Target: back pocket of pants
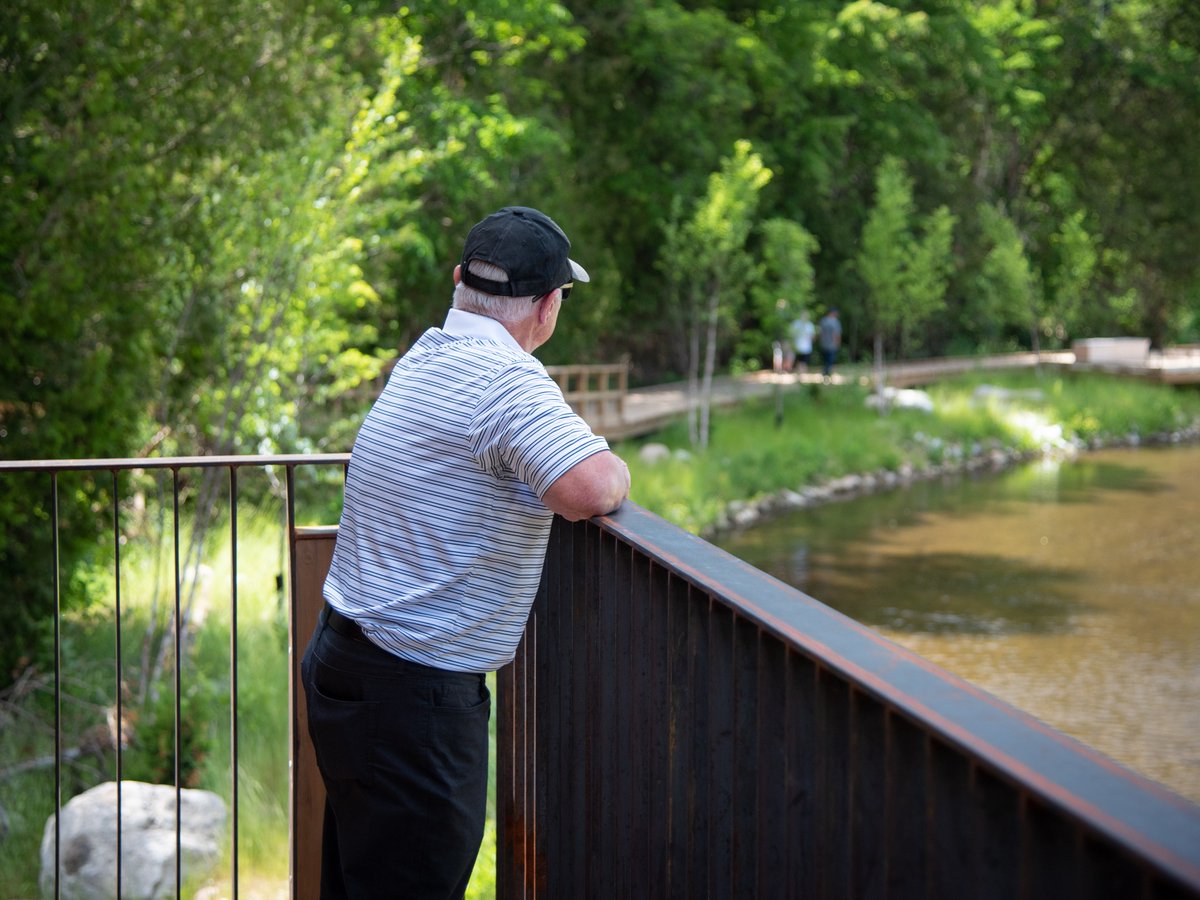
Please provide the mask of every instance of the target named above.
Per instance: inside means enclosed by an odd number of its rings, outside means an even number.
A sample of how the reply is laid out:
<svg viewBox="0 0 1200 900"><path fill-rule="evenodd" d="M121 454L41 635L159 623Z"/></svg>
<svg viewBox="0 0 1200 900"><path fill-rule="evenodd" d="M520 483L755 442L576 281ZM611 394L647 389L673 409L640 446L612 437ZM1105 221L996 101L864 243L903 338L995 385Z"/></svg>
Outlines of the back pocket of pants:
<svg viewBox="0 0 1200 900"><path fill-rule="evenodd" d="M370 761L378 728L380 702L376 701L335 699L325 694L311 681L307 690L308 725L320 771L328 779L370 782L372 775Z"/></svg>

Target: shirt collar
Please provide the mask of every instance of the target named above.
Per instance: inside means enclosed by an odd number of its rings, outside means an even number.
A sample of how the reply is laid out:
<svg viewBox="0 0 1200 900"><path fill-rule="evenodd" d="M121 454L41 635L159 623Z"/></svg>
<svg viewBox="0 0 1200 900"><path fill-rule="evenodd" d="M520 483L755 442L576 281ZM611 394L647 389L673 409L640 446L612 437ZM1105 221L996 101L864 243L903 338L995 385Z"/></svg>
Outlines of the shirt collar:
<svg viewBox="0 0 1200 900"><path fill-rule="evenodd" d="M459 337L477 338L505 344L524 352L524 350L508 330L497 320L461 309L451 308L448 312L443 329L446 333Z"/></svg>

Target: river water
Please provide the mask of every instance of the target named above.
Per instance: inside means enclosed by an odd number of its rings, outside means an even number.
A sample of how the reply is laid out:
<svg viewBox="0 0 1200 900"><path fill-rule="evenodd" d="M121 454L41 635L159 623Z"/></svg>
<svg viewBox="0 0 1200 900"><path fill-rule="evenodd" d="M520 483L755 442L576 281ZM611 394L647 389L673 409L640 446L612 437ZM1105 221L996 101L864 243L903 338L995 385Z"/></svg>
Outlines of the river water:
<svg viewBox="0 0 1200 900"><path fill-rule="evenodd" d="M1098 450L1069 461L1040 461L998 474L916 484L911 488L800 511L716 540L725 549L882 633L898 643L1194 801L1200 802L1200 447Z"/></svg>

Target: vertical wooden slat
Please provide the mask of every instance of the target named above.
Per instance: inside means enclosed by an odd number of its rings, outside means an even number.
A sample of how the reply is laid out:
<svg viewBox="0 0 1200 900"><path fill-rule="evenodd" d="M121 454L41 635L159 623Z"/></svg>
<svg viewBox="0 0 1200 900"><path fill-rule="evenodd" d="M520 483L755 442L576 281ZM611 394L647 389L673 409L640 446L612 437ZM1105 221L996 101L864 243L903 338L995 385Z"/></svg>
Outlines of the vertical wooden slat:
<svg viewBox="0 0 1200 900"><path fill-rule="evenodd" d="M810 898L818 896L820 868L824 865L818 840L818 784L820 777L817 760L821 752L817 718L818 667L809 659L790 650L787 655L787 668L785 686L787 693L787 815L788 853L786 875L790 888L787 896L794 898Z"/></svg>
<svg viewBox="0 0 1200 900"><path fill-rule="evenodd" d="M515 677L514 664L509 664L496 672L496 708L493 713L496 717L497 781L495 788L496 832L496 880L498 897L516 897L512 889L515 874L512 858L512 837L514 817L512 802L513 770L518 763L519 758L509 714L512 707Z"/></svg>
<svg viewBox="0 0 1200 900"><path fill-rule="evenodd" d="M733 897L733 842L734 838L733 795L736 774L734 753L736 714L738 702L734 664L734 614L726 607L708 603L707 607L708 641L706 652L708 667L705 690L705 709L708 720L708 770L701 774L707 790L708 847L702 850L707 862L707 876L703 891L708 896Z"/></svg>
<svg viewBox="0 0 1200 900"><path fill-rule="evenodd" d="M598 898L619 896L618 882L627 867L608 865L607 861L623 858L617 852L619 823L626 818L619 804L627 801L628 793L621 783L617 749L619 741L618 719L622 718L617 699L617 688L622 662L618 655L615 607L615 538L589 527L589 544L597 554L595 569L597 577L592 605L596 626L597 661L592 676L594 702L590 717L595 727L591 738L594 766L591 782L593 793L593 840L598 852L590 855L597 861L589 885L589 895Z"/></svg>
<svg viewBox="0 0 1200 900"><path fill-rule="evenodd" d="M539 658L538 678L541 685L542 706L549 712L542 719L535 741L537 769L544 784L544 820L554 829L563 819L563 786L568 764L566 739L571 689L573 671L569 662L573 649L570 644L570 603L561 600L569 589L569 524L562 520L556 520L552 529L541 591L534 610L539 617L539 633L544 639L544 651ZM554 897L555 878L565 870L562 855L564 842L551 838L542 841L539 854L545 865L545 896Z"/></svg>
<svg viewBox="0 0 1200 900"><path fill-rule="evenodd" d="M1011 787L986 771L976 768L971 772L972 794L968 799L974 812L974 825L972 841L972 863L979 900L1003 900L1020 896L1020 834L1019 825L1020 797Z"/></svg>
<svg viewBox="0 0 1200 900"><path fill-rule="evenodd" d="M669 576L667 570L647 560L644 566L634 569L644 573L637 583L644 585L647 593L638 600L644 603L648 622L643 643L646 664L639 669L646 674L647 681L639 686L639 693L647 699L640 717L647 737L646 798L640 807L644 812L641 854L645 857L648 876L645 883L648 896L662 897L668 895L671 867L670 843L672 834L671 777L672 742L674 725L671 702L672 640L669 613Z"/></svg>
<svg viewBox="0 0 1200 900"><path fill-rule="evenodd" d="M523 689L522 649L519 645L514 661L497 671L497 780L496 793L497 895L509 898L523 897L524 814L519 805L521 773L527 769L529 760L516 724L517 698Z"/></svg>
<svg viewBox="0 0 1200 900"><path fill-rule="evenodd" d="M886 897L885 818L884 814L886 741L885 712L881 704L858 691L851 692L850 766L851 789L850 810L851 841L849 863L851 895L864 900Z"/></svg>
<svg viewBox="0 0 1200 900"><path fill-rule="evenodd" d="M928 786L926 777L929 748L927 735L901 716L888 713L886 738L887 750L884 795L884 840L887 859L887 897L926 897L929 824Z"/></svg>
<svg viewBox="0 0 1200 900"><path fill-rule="evenodd" d="M523 803L526 814L526 835L525 856L527 896L534 898L545 896L540 879L543 868L541 858L544 852L541 843L544 822L539 815L538 792L541 773L541 742L539 738L537 709L539 681L537 677L540 634L539 622L535 620L529 623L530 629L523 650L524 689L523 694L523 717L524 742L528 760L523 781Z"/></svg>
<svg viewBox="0 0 1200 900"><path fill-rule="evenodd" d="M827 669L819 668L818 677L816 734L818 738L816 801L818 821L817 849L818 869L818 890L816 896L822 898L850 897L850 824L852 816L850 786L850 750L849 731L851 692L848 684Z"/></svg>
<svg viewBox="0 0 1200 900"><path fill-rule="evenodd" d="M755 847L758 820L762 814L759 805L758 778L759 750L761 739L758 710L758 673L763 664L760 646L760 629L744 618L739 617L734 620L732 640L734 691L735 702L730 743L730 761L732 768L730 795L731 870L730 875L731 896L752 897L756 895L757 852Z"/></svg>
<svg viewBox="0 0 1200 900"><path fill-rule="evenodd" d="M644 757L646 745L634 737L637 721L633 713L635 706L633 687L637 682L637 668L640 663L634 652L634 619L631 602L633 592L630 548L620 545L614 540L612 544L611 597L613 612L612 666L617 675L613 693L613 737L611 741L612 769L617 782L612 791L617 800L611 812L614 828L614 858L626 861L626 865L615 867L615 892L617 896L632 896L635 877L640 885L644 883L643 874L637 871L636 848L633 836L638 828L645 826L635 821L634 812L645 789L640 773L635 770Z"/></svg>
<svg viewBox="0 0 1200 900"><path fill-rule="evenodd" d="M787 650L777 638L759 632L759 663L757 667L757 759L750 769L756 780L755 792L757 813L754 831L754 848L757 858L754 863L755 887L744 895L764 899L786 897L788 846L789 798L788 755Z"/></svg>
<svg viewBox="0 0 1200 900"><path fill-rule="evenodd" d="M931 872L931 893L936 897L956 895L963 885L972 883L972 835L970 811L964 799L970 796L970 775L968 762L959 754L942 742L934 740L931 744L929 770L932 804L931 827L932 845L937 851L930 856Z"/></svg>
<svg viewBox="0 0 1200 900"><path fill-rule="evenodd" d="M692 738L695 723L691 715L689 668L689 585L680 579L670 578L667 585L668 697L667 719L668 725L668 811L666 837L667 891L670 896L688 896L688 851L691 828L689 801L690 774L694 764Z"/></svg>
<svg viewBox="0 0 1200 900"><path fill-rule="evenodd" d="M1079 896L1095 900L1125 900L1144 897L1143 888L1144 870L1129 856L1120 852L1114 852L1113 848L1105 842L1085 837L1082 846L1084 876L1079 887Z"/></svg>
<svg viewBox="0 0 1200 900"><path fill-rule="evenodd" d="M587 589L586 523L578 523L569 527L571 546L570 567L567 571L572 594L564 599L571 605L571 656L563 662L571 669L570 700L571 707L568 722L564 804L560 826L573 837L564 849L564 881L552 896L587 897L587 862L591 836L587 802L590 796L587 780L590 765L588 680L592 663L589 626L590 604Z"/></svg>
<svg viewBox="0 0 1200 900"><path fill-rule="evenodd" d="M550 809L552 780L560 759L553 749L556 731L552 724L558 712L558 700L554 687L557 668L553 659L560 650L554 643L557 633L553 620L552 603L537 604L530 618L530 624L534 648L531 675L533 695L533 727L529 736L533 757L529 764L534 772L531 787L535 838L531 852L530 864L533 868L534 897L549 898L550 865L548 855L555 842L546 835L557 818ZM549 596L555 581L545 580L543 586ZM557 579L557 571L551 578Z"/></svg>
<svg viewBox="0 0 1200 900"><path fill-rule="evenodd" d="M297 821L293 823L294 843L292 857L293 897L302 900L319 897L321 858L321 839L325 799L325 794L308 731L307 714L300 677L300 665L303 653L313 632L323 604L322 589L335 547L337 528L296 528L293 548L295 561L293 594L295 605L294 624L289 635L292 705L295 711L291 736L293 809Z"/></svg>
<svg viewBox="0 0 1200 900"><path fill-rule="evenodd" d="M713 824L709 802L712 772L713 726L709 713L710 668L714 664L709 652L710 597L698 589L690 588L688 592L687 610L688 658L686 714L689 718L680 736L681 742L689 743L690 764L684 776L687 816L686 895L690 897L706 896ZM726 702L731 699L726 690Z"/></svg>
<svg viewBox="0 0 1200 900"><path fill-rule="evenodd" d="M512 664L514 672L514 689L511 695L511 719L515 750L511 792L512 828L510 853L514 867L514 884L517 890L516 897L529 898L533 896L532 884L534 876L531 865L532 846L536 838L536 823L528 802L529 781L536 776L537 756L537 742L528 729L527 714L527 699L533 677L530 668L528 645L532 638L528 632L522 637Z"/></svg>
<svg viewBox="0 0 1200 900"><path fill-rule="evenodd" d="M1043 804L1025 795L1023 799L1022 832L1022 896L1029 898L1053 897L1058 898L1077 897L1081 876L1081 849L1079 832Z"/></svg>
<svg viewBox="0 0 1200 900"><path fill-rule="evenodd" d="M603 667L603 638L598 607L596 535L582 522L576 528L577 548L583 555L578 568L583 581L581 598L583 603L575 609L585 627L584 637L577 649L577 659L584 661L585 666L579 683L583 690L579 697L582 731L578 749L582 765L582 808L580 833L584 836L584 845L579 851L583 861L578 869L584 880L573 895L584 899L597 896L592 890L603 878L600 865L598 822L603 794L600 769L604 738L598 711L600 678ZM581 384L587 383L581 374Z"/></svg>
<svg viewBox="0 0 1200 900"><path fill-rule="evenodd" d="M556 520L553 527L541 593L535 607L547 645L537 677L548 679L542 686L546 707L553 711L544 720L535 742L538 770L546 784L545 816L555 829L565 820L567 796L565 788L573 763L569 758L569 743L573 713L571 708L574 673L571 623L572 605L567 599L571 586L571 526L563 520ZM546 897L556 896L557 879L566 873L565 842L547 838L539 851L546 868Z"/></svg>

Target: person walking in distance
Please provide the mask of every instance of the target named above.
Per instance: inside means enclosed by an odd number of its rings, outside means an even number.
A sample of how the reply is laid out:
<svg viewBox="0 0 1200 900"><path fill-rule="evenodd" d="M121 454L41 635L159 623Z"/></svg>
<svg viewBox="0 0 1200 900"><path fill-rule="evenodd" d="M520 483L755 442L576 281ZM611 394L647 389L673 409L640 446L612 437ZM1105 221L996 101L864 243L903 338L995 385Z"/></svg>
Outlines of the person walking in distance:
<svg viewBox="0 0 1200 900"><path fill-rule="evenodd" d="M325 898L461 898L467 887L485 825L490 699L484 676L513 660L539 583L553 514L575 521L616 510L630 492L629 468L571 409L532 351L552 336L565 300L589 274L569 257L570 241L552 218L532 208L513 206L490 215L470 229L454 279L453 304L442 327L427 330L397 364L356 437L347 473L343 511L319 621L301 662L309 729L327 796L323 829L321 895Z"/></svg>
<svg viewBox="0 0 1200 900"><path fill-rule="evenodd" d="M806 372L811 360L815 329L807 310L802 310L799 317L792 325L792 338L795 351L795 357L801 373Z"/></svg>
<svg viewBox="0 0 1200 900"><path fill-rule="evenodd" d="M827 382L831 380L832 372L842 340L842 328L839 318L839 314L837 308L831 308L821 319L818 324L818 342L822 357L822 373Z"/></svg>

